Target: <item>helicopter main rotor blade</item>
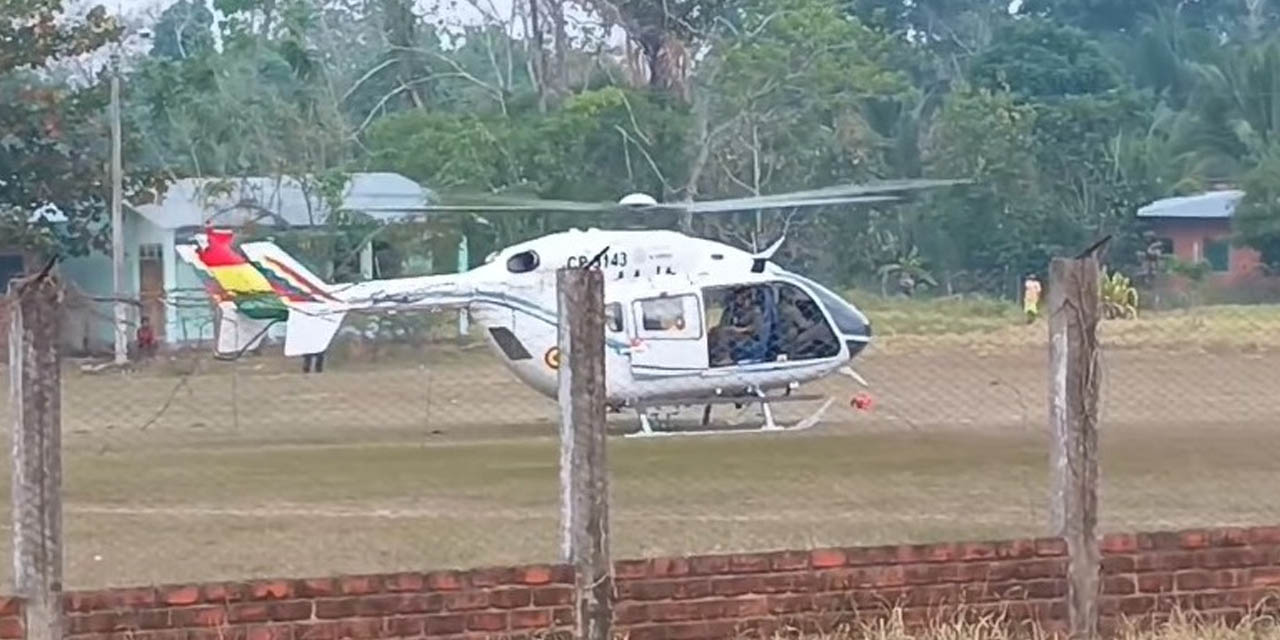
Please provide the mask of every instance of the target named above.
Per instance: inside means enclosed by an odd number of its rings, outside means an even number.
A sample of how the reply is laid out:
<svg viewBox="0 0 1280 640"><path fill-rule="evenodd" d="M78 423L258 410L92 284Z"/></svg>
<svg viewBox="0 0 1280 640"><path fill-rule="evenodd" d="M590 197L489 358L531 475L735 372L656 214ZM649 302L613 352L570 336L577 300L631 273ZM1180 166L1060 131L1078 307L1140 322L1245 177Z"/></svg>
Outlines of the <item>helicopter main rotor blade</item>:
<svg viewBox="0 0 1280 640"><path fill-rule="evenodd" d="M376 211L437 212L555 212L602 213L617 210L622 206L614 202L605 202L597 203L553 200L505 198L470 203L457 201L437 204L429 204L410 206L376 207L366 209Z"/></svg>
<svg viewBox="0 0 1280 640"><path fill-rule="evenodd" d="M589 202L488 195L471 195L471 202L465 202L462 196L450 197L451 202L404 207L375 208L369 210L398 211L409 213L446 212L538 212L593 213L639 212L650 213L709 213L752 210L768 208L783 208L895 201L907 192L970 183L967 180L931 179L907 179L831 186L817 189L766 195L691 202L671 202L651 204L626 205L615 202Z"/></svg>
<svg viewBox="0 0 1280 640"><path fill-rule="evenodd" d="M884 195L886 196L857 196L833 197L814 199L785 199L741 202L737 201L712 201L691 203L687 210L692 213L715 213L733 211L747 211L759 209L767 209L820 206L828 205L899 201L900 197Z"/></svg>
<svg viewBox="0 0 1280 640"><path fill-rule="evenodd" d="M896 193L964 184L969 184L970 180L950 179L900 179L836 185L814 189L750 197L754 199L808 198L886 193Z"/></svg>
<svg viewBox="0 0 1280 640"><path fill-rule="evenodd" d="M610 203L594 206L581 206L563 207L538 204L514 205L463 205L457 204L425 205L409 207L367 208L368 211L403 211L409 213L448 212L555 212L582 213L661 213L712 213L766 209L898 201L900 197L885 195L881 196L853 196L804 199L800 198L768 200L714 201L683 203L660 203L653 205L625 205Z"/></svg>

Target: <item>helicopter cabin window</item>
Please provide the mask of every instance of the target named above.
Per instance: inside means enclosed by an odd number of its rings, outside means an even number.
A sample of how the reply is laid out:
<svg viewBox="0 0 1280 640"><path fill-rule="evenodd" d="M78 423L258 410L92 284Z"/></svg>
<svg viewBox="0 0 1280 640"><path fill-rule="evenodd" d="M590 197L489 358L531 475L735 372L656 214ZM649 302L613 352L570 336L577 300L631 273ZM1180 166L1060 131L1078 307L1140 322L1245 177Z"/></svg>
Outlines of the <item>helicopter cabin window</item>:
<svg viewBox="0 0 1280 640"><path fill-rule="evenodd" d="M615 302L605 305L605 327L608 332L619 333L623 331L623 322L621 306L618 302Z"/></svg>
<svg viewBox="0 0 1280 640"><path fill-rule="evenodd" d="M537 268L540 261L537 253L531 250L526 250L510 257L507 262L507 267L510 272L515 273L525 273L533 270Z"/></svg>
<svg viewBox="0 0 1280 640"><path fill-rule="evenodd" d="M701 316L697 296L691 295L682 295L638 300L634 303L638 322L637 335L643 339L697 339L701 337Z"/></svg>
<svg viewBox="0 0 1280 640"><path fill-rule="evenodd" d="M804 360L834 357L840 353L840 345L820 306L803 290L789 283L774 282L749 285L708 288L704 294L707 304L707 323L709 328L708 353L711 366L723 366L785 360Z"/></svg>

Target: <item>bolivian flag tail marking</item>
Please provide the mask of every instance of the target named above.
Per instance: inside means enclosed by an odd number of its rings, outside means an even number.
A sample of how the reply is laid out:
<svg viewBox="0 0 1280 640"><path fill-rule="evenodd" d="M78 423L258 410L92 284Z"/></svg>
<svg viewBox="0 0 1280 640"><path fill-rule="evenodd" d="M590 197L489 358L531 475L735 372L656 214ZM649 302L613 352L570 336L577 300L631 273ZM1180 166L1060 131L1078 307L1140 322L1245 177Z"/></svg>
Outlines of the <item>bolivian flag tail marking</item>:
<svg viewBox="0 0 1280 640"><path fill-rule="evenodd" d="M192 266L205 289L212 298L218 302L228 301L231 297L229 293L223 289L207 266L200 260L197 253L189 245L178 245L176 249L180 257Z"/></svg>
<svg viewBox="0 0 1280 640"><path fill-rule="evenodd" d="M232 232L209 229L207 233L208 247L203 249L196 248L196 256L219 286L226 294L226 298L235 303L242 312L251 317L264 319L271 318L284 319L287 315L287 308L280 299L281 294L241 253L231 246Z"/></svg>
<svg viewBox="0 0 1280 640"><path fill-rule="evenodd" d="M277 293L270 283L241 253L231 246L232 236L230 232L210 230L207 235L209 246L204 250L197 249L197 254L221 286L234 295L259 295Z"/></svg>
<svg viewBox="0 0 1280 640"><path fill-rule="evenodd" d="M325 301L339 302L334 297L311 282L284 263L269 256L264 255L254 263L262 268L262 273L281 291L290 296L291 300L316 302Z"/></svg>

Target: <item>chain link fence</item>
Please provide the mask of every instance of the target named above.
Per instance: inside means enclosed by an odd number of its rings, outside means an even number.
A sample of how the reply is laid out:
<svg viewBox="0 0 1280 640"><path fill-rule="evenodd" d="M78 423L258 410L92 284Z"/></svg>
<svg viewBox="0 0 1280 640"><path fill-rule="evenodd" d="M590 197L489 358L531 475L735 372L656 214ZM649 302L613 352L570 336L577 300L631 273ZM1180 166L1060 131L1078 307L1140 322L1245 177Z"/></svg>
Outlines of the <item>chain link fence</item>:
<svg viewBox="0 0 1280 640"><path fill-rule="evenodd" d="M1280 378L1275 374L1280 360L1280 314L1273 305L1203 305L1160 312L1140 313L1136 319L1115 319L1105 322L1100 332L1104 370L1100 432L1101 522L1103 530L1140 530L1275 523L1280 517L1280 505L1270 488L1280 476L1280 441L1275 437L1280 426Z"/></svg>
<svg viewBox="0 0 1280 640"><path fill-rule="evenodd" d="M111 301L70 289L64 299L62 411L67 587L72 588L287 575L301 576L556 561L559 507L558 404L505 366L501 338L477 318L446 311L351 317L322 360L283 357L277 334L236 360L214 358L208 304L191 295L129 301L130 360L123 369L111 365ZM613 556L624 557L1046 535L1048 531L1047 340L1046 322L1006 302L956 296L916 301L855 290L846 294L871 321L873 339L851 364L868 386L839 370L774 399L772 419L786 430L818 414L813 427L792 432L632 438L645 428L757 430L768 419L748 394L707 407L698 403L672 415L623 407L608 416ZM1102 323L1101 526L1106 531L1277 522L1280 506L1268 493L1280 470L1276 369L1280 314L1272 305L1200 305L1111 317ZM606 334L614 357L632 364L632 392L688 391L689 379L663 382L661 369L675 363L709 368L708 390L750 392L746 368L821 359L859 345L840 344L846 329L815 321L817 289L774 286L744 292L725 286L625 305L606 297ZM733 315L772 295L773 341L733 340L732 327L753 321ZM139 344L138 318L157 309L167 321L152 323L156 347ZM529 346L529 361L554 368L556 353ZM688 334L700 352L675 339ZM8 400L2 418L13 424Z"/></svg>

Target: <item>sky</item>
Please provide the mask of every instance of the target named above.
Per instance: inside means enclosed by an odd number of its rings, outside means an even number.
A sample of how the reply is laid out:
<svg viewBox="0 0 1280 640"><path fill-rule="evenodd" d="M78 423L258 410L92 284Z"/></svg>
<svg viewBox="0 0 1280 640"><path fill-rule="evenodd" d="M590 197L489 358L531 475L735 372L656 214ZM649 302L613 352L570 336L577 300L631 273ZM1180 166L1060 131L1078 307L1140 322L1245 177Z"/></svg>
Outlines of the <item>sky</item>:
<svg viewBox="0 0 1280 640"><path fill-rule="evenodd" d="M479 24L483 21L485 12L498 16L505 21L512 15L512 5L516 0L415 0L416 9L419 15L431 15L444 18L448 24L461 26ZM148 18L146 22L153 22L165 8L172 4L175 0L75 0L76 4L87 6L100 3L119 14L131 18ZM570 3L566 15L571 26L576 21L588 20L590 16Z"/></svg>
<svg viewBox="0 0 1280 640"><path fill-rule="evenodd" d="M482 24L486 13L506 22L511 19L513 2L523 2L519 0L414 0L417 14L443 19L449 27ZM122 17L127 27L141 29L152 26L161 13L177 0L66 0L65 6L68 16L82 16L94 6L102 5L110 12ZM109 51L101 50L61 62L53 67L71 70L71 82L75 84L85 81L105 67L109 59ZM568 4L566 15L570 35L576 35L575 23L588 23L598 29L599 22L572 4ZM135 34L126 36L123 46L124 51L142 54L150 49L150 40ZM615 27L609 38L611 46L621 46L626 36L620 28ZM518 38L522 30L517 17L512 33ZM222 17L218 11L212 8L212 0L204 0L214 12L215 20Z"/></svg>
<svg viewBox="0 0 1280 640"><path fill-rule="evenodd" d="M122 14L126 15L151 13L156 16L175 0L107 0L104 4ZM456 11L451 11L459 20L476 20L480 19L480 13L465 2L458 2ZM499 11L501 15L510 15L512 0L477 0L482 6L491 7ZM423 12L429 9L425 4L419 1L419 11Z"/></svg>

